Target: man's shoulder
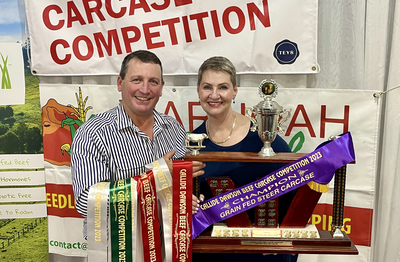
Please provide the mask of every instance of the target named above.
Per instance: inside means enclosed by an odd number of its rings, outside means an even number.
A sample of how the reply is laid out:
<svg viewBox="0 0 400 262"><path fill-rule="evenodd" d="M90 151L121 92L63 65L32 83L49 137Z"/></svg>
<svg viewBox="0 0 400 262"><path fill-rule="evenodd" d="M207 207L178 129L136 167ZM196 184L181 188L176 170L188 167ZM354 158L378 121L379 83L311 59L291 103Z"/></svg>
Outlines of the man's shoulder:
<svg viewBox="0 0 400 262"><path fill-rule="evenodd" d="M86 131L91 131L95 132L107 127L114 126L115 122L117 118L117 108L113 108L111 109L101 113L96 114L96 115L87 121L80 127L77 129L81 131L79 132Z"/></svg>
<svg viewBox="0 0 400 262"><path fill-rule="evenodd" d="M161 124L171 125L171 126L183 128L183 127L178 120L173 117L159 112L155 110L154 112L155 112L156 117Z"/></svg>

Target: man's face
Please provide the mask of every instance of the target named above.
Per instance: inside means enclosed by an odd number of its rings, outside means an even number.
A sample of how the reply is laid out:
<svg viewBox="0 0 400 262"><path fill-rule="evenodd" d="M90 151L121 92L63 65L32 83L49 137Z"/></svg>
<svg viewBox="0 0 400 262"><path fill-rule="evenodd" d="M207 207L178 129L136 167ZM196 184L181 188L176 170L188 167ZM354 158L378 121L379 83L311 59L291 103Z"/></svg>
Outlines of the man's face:
<svg viewBox="0 0 400 262"><path fill-rule="evenodd" d="M130 117L145 117L153 115L153 109L156 105L162 93L163 84L161 76L161 70L160 65L151 63L145 63L137 59L132 59L128 64L128 69L123 80L119 76L117 81L118 89L122 94L122 102L124 109Z"/></svg>

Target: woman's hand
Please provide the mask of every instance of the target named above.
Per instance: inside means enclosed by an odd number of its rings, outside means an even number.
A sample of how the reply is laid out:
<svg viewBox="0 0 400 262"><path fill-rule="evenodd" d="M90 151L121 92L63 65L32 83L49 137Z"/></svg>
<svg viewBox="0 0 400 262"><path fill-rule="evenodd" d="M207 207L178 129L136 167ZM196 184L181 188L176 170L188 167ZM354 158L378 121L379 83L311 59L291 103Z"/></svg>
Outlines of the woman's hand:
<svg viewBox="0 0 400 262"><path fill-rule="evenodd" d="M193 178L200 176L204 174L204 170L203 169L206 165L205 163L198 161L194 161L192 162L193 174ZM203 198L204 200L204 195Z"/></svg>
<svg viewBox="0 0 400 262"><path fill-rule="evenodd" d="M196 214L197 212L199 207L199 203L203 202L204 200L204 195L202 194L201 193L198 199L195 195L192 195L192 214Z"/></svg>

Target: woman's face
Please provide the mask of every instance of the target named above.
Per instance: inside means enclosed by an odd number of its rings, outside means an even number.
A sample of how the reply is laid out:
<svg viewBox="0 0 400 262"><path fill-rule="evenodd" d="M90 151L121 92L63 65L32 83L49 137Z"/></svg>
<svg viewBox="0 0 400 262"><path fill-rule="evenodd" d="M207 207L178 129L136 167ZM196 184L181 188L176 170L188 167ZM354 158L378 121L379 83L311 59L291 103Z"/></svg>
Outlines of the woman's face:
<svg viewBox="0 0 400 262"><path fill-rule="evenodd" d="M202 78L200 84L198 84L197 89L201 105L204 111L209 115L216 115L226 113L231 109L231 104L237 93L237 85L233 86L229 74L223 71L207 70L203 72Z"/></svg>

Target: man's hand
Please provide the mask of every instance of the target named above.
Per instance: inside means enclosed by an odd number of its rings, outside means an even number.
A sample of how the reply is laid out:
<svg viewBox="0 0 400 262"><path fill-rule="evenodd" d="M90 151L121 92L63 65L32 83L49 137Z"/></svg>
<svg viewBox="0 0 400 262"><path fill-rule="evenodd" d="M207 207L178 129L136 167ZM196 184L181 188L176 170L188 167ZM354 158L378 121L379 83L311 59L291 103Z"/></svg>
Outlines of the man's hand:
<svg viewBox="0 0 400 262"><path fill-rule="evenodd" d="M193 166L193 178L200 176L204 174L204 170L201 170L206 166L205 163L198 161L194 161L192 162ZM173 166L172 162L170 159L174 156L175 152L175 150L173 150L171 151L166 153L163 157L169 169L171 174L172 174L172 170Z"/></svg>
<svg viewBox="0 0 400 262"><path fill-rule="evenodd" d="M173 166L172 161L170 160L173 156L175 154L175 150L173 150L171 151L166 153L163 157L163 158L165 161L171 174L172 174Z"/></svg>

